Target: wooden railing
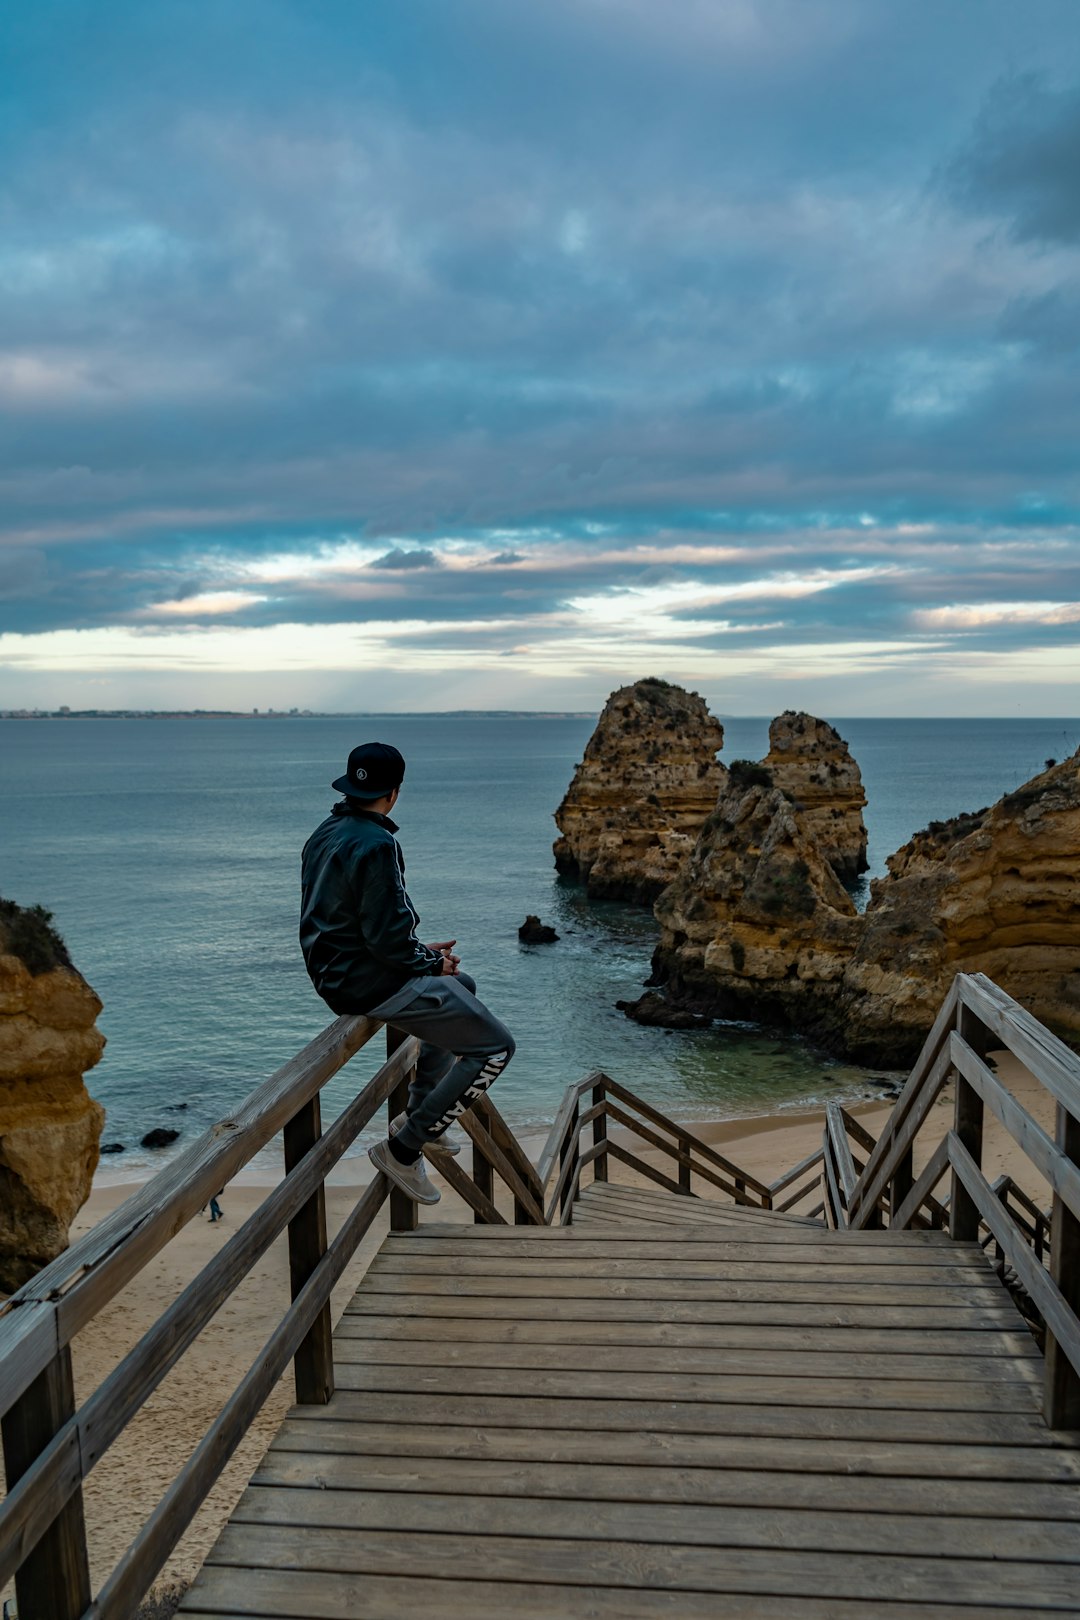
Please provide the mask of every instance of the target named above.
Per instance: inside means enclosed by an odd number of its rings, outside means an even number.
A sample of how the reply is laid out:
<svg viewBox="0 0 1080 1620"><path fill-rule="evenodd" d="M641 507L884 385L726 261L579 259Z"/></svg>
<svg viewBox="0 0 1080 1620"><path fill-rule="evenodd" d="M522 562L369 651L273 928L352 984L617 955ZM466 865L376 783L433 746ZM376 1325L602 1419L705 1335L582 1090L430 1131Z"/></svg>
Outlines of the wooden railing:
<svg viewBox="0 0 1080 1620"><path fill-rule="evenodd" d="M785 1212L816 1198L816 1204L799 1212L815 1218L823 1212L820 1194L822 1151L816 1151L775 1182L765 1183L720 1153L687 1126L673 1120L599 1070L567 1088L536 1168L545 1206L544 1223L571 1223L584 1169L591 1165L594 1180L607 1181L609 1159L625 1165L647 1180L677 1194L693 1195L695 1178L740 1205ZM669 1174L612 1137L608 1125L613 1125L669 1159L675 1173ZM583 1146L587 1131L592 1138Z"/></svg>
<svg viewBox="0 0 1080 1620"><path fill-rule="evenodd" d="M324 1404L334 1390L330 1293L389 1196L391 1229L414 1229L418 1207L379 1176L364 1190L332 1241L326 1237L325 1178L384 1103L391 1118L405 1108L418 1042L387 1031L387 1060L324 1133L320 1121L320 1090L380 1029L372 1019L341 1017L208 1133L0 1308L0 1415L8 1493L0 1508L0 1587L14 1575L23 1620L128 1620L292 1360L298 1404ZM444 1151L428 1149L440 1172L482 1223L527 1225L570 1224L585 1172L605 1183L612 1160L666 1190L693 1198L696 1184L744 1207L825 1217L834 1227L946 1225L953 1239L993 1243L999 1268L1011 1267L1046 1322L1046 1418L1055 1427L1080 1427L1080 1060L986 978L960 976L878 1141L839 1105L829 1105L822 1148L768 1184L600 1071L569 1087L535 1167L489 1097L481 1098L461 1121L473 1144L471 1172ZM91 1592L82 1499L82 1482L283 1229L288 1228L291 1302L264 1347L95 1598ZM286 1176L97 1389L76 1409L70 1347L74 1338L278 1132L282 1132ZM1012 1134L1053 1192L1049 1217L1008 1177L989 1185L980 1167L984 1107ZM1056 1100L1057 1130L1053 1141L1000 1083L984 1059L994 1045L1014 1051ZM953 1122L914 1177L915 1143L949 1077L957 1084ZM952 1192L938 1201L933 1191L948 1173ZM665 1167L633 1150L628 1141L643 1144Z"/></svg>
<svg viewBox="0 0 1080 1620"><path fill-rule="evenodd" d="M391 1117L404 1107L417 1041L402 1042L323 1135L320 1123L320 1089L380 1030L377 1021L342 1016L251 1095L232 1117L221 1122L0 1307L0 1418L8 1492L0 1510L0 1587L15 1575L19 1613L28 1620L128 1620L292 1359L298 1403L324 1404L333 1392L330 1295L387 1196L387 1181L380 1175L364 1192L331 1242L327 1242L324 1178L385 1102ZM254 1362L96 1596L92 1598L82 1500L82 1482L248 1272L287 1226L292 1302ZM96 1390L76 1410L70 1345L76 1336L279 1131L283 1138L285 1177Z"/></svg>
<svg viewBox="0 0 1080 1620"><path fill-rule="evenodd" d="M1046 1326L1044 1413L1050 1427L1080 1429L1080 1058L984 975L957 976L880 1138L870 1145L864 1166L856 1176L849 1141L851 1118L830 1109L826 1130L827 1215L833 1225L851 1227L945 1225L954 1241L992 1243L1000 1269L1010 1268ZM1010 1177L990 1183L982 1171L983 1125L987 1109L1019 1147L1050 1191L1050 1215ZM999 1080L985 1058L989 1051L1003 1048L1015 1055L1050 1096L1055 1111L1055 1132L1052 1138ZM956 1089L951 1124L921 1155L926 1160L917 1179L914 1172L916 1142L922 1133L935 1136L933 1108L945 1085ZM934 1199L934 1191L947 1175L948 1197Z"/></svg>

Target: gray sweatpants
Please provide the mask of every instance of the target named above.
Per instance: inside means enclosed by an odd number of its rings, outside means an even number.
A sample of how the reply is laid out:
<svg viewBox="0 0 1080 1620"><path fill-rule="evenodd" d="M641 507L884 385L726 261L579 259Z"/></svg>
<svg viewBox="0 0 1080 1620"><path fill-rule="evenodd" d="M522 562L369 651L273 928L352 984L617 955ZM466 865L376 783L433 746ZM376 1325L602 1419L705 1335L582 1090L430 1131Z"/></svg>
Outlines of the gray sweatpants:
<svg viewBox="0 0 1080 1620"><path fill-rule="evenodd" d="M434 976L419 978L416 996L400 1006L400 992L382 1007L370 1008L370 1015L422 1040L415 1077L409 1088L408 1120L395 1139L403 1146L418 1152L426 1142L434 1141L495 1081L515 1052L515 1043L508 1030L475 995L475 981L465 973L453 977Z"/></svg>

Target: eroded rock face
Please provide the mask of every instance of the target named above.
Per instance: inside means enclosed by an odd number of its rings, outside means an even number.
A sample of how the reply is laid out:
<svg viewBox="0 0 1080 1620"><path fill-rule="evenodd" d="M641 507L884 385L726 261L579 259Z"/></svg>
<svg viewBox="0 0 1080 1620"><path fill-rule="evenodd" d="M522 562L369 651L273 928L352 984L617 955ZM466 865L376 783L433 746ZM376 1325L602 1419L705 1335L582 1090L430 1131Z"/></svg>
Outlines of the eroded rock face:
<svg viewBox="0 0 1080 1620"><path fill-rule="evenodd" d="M860 770L843 739L831 725L806 713L789 710L772 721L769 732L770 750L762 764L770 771L774 785L794 801L804 830L843 882L851 882L867 869L867 835L862 814L866 801Z"/></svg>
<svg viewBox="0 0 1080 1620"><path fill-rule="evenodd" d="M69 1225L89 1194L105 1114L103 1108L88 1095L83 1073L98 1062L106 1042L94 1025L102 1004L82 976L66 965L33 975L16 955L0 954L0 1288L15 1290L67 1246ZM0 953L7 943L0 929Z"/></svg>
<svg viewBox="0 0 1080 1620"><path fill-rule="evenodd" d="M671 1005L724 1016L739 1015L798 1029L859 1062L896 1069L911 1065L956 972L984 972L1066 1040L1080 1041L1080 752L977 814L932 824L888 860L889 876L871 883L871 901L861 918L790 805L777 790L752 787L728 797L709 819L683 871L656 904L662 934L654 961L654 979Z"/></svg>
<svg viewBox="0 0 1080 1620"><path fill-rule="evenodd" d="M874 881L856 949L846 971L838 1015L848 1051L871 1062L887 1062L886 1054L898 1051L902 1065L912 1061L956 971L984 972L1049 1027L1074 1044L1080 1039L1080 752L1000 799L988 810L930 825L888 859L888 876Z"/></svg>
<svg viewBox="0 0 1080 1620"><path fill-rule="evenodd" d="M706 818L713 809L727 774L715 758L723 742L723 730L698 695L661 680L646 679L616 691L606 704L565 797L554 816L561 835L554 846L557 869L584 881L591 897L652 902L674 875Z"/></svg>
<svg viewBox="0 0 1080 1620"><path fill-rule="evenodd" d="M655 905L662 936L654 960L654 975L674 1005L727 1017L753 1017L784 1025L799 1025L819 983L839 982L852 952L858 920L853 902L817 846L808 836L792 804L778 788L755 784L743 787L733 772L733 784L703 827L692 853Z"/></svg>

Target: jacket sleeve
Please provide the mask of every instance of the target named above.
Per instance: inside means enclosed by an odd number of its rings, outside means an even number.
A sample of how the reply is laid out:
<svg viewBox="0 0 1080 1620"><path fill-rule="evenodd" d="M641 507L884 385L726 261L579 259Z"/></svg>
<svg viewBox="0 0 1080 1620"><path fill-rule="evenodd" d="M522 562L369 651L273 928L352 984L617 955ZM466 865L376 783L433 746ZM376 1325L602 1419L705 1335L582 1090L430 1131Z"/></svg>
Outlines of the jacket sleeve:
<svg viewBox="0 0 1080 1620"><path fill-rule="evenodd" d="M418 941L415 931L416 916L404 890L395 847L391 842L378 844L368 852L363 864L362 876L358 884L360 926L365 943L373 956L388 967L396 968L408 975L434 974L441 971L442 957Z"/></svg>

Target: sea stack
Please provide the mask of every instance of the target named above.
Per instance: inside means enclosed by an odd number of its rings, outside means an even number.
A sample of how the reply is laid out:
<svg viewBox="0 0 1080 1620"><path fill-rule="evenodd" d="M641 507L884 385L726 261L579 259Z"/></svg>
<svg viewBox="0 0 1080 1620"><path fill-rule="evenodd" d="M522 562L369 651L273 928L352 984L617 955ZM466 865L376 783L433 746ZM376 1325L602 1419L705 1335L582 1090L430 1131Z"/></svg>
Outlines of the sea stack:
<svg viewBox="0 0 1080 1620"><path fill-rule="evenodd" d="M775 784L795 805L804 831L844 883L852 883L867 867L867 835L862 813L867 801L858 764L833 726L806 713L788 710L772 721L769 731L770 751L763 762Z"/></svg>
<svg viewBox="0 0 1080 1620"><path fill-rule="evenodd" d="M691 849L704 820L714 808L727 774L715 757L723 742L723 730L699 695L662 680L649 677L618 690L609 698L555 819L561 835L554 845L556 869L585 883L589 896L651 903L668 884Z"/></svg>
<svg viewBox="0 0 1080 1620"><path fill-rule="evenodd" d="M103 1004L71 964L62 945L48 927L47 915L0 901L0 1288L13 1291L67 1246L70 1223L89 1195L105 1113L89 1095L82 1076L99 1061L105 1042L95 1023Z"/></svg>
<svg viewBox="0 0 1080 1620"><path fill-rule="evenodd" d="M854 947L858 920L854 904L784 793L760 780L762 766L732 766L729 790L704 825L691 855L655 905L662 936L654 957L654 977L675 1007L732 1018L751 1018L796 1028L812 1010L822 984L839 984ZM642 1009L655 1017L651 1001Z"/></svg>

